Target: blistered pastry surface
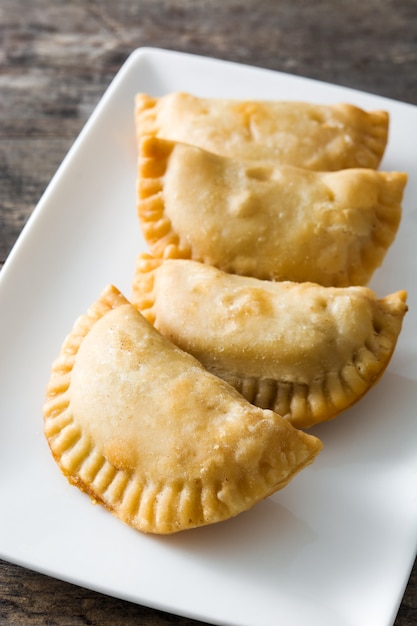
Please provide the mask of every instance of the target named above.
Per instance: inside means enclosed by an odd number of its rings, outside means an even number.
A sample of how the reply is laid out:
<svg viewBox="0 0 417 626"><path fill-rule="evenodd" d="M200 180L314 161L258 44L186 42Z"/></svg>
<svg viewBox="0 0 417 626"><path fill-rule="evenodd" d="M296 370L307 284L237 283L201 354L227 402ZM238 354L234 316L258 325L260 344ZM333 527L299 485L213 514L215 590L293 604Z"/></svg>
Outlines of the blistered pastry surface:
<svg viewBox="0 0 417 626"><path fill-rule="evenodd" d="M183 352L162 336L113 288L109 288L86 316L82 316L65 342L52 371L45 407L45 433L54 456L69 480L114 512L125 522L144 532L169 533L227 519L249 508L258 501L287 484L292 477L315 457L321 447L319 440L294 429L279 415L252 406L230 386L205 370L193 357Z"/></svg>

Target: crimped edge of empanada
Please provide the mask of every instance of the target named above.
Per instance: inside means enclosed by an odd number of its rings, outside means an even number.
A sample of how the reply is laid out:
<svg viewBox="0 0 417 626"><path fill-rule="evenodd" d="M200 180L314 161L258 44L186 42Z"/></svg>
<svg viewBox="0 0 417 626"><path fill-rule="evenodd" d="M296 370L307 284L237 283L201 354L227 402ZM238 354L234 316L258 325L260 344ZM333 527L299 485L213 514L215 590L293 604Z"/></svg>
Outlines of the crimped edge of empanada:
<svg viewBox="0 0 417 626"><path fill-rule="evenodd" d="M115 508L111 506L107 493L110 489L114 498L121 499L129 479L127 473L117 469L101 454L94 449L94 443L81 431L81 427L75 423L70 406L69 390L71 382L71 374L81 343L98 320L115 307L128 303L127 299L114 287L110 286L103 293L99 300L94 303L85 314L77 319L71 332L65 339L57 359L53 362L51 375L46 391L46 398L43 409L44 417L44 433L53 456L59 467L70 483L89 495L92 500L101 504L110 510Z"/></svg>
<svg viewBox="0 0 417 626"><path fill-rule="evenodd" d="M250 470L239 475L239 485L229 481L225 471L222 482L217 480L208 485L201 479L193 479L186 477L165 482L154 476L136 475L134 469L127 470L116 467L94 444L75 420L71 408L70 391L72 371L81 345L95 324L113 308L131 304L115 287L109 286L83 316L79 317L63 344L59 356L53 364L44 407L44 432L54 459L69 482L87 494L94 502L102 505L124 522L140 531L161 534L167 534L226 520L246 510L263 498L284 487L298 472L311 463L322 447L321 440L294 429L289 430L281 416L266 411L248 430L272 432L266 436L252 465L259 470L256 478ZM240 402L240 396L220 379L222 394L227 390ZM275 454L273 446L267 444L282 437L282 449ZM209 453L208 463L213 460ZM242 452L236 450L236 456Z"/></svg>
<svg viewBox="0 0 417 626"><path fill-rule="evenodd" d="M373 320L374 335L371 341L354 354L352 360L345 364L340 372L330 372L324 377L318 377L307 384L244 375L240 372L234 372L219 368L214 369L203 363L208 369L231 385L253 404L262 408L271 409L286 418L297 428L308 428L316 424L332 419L357 402L378 382L384 373L392 357L402 326L403 319L408 309L406 302L408 293L404 290L400 290L375 301L377 314ZM135 273L132 285L132 302L150 322L158 329L158 322L155 310L155 295L154 288L155 272L165 260L155 258L145 252L137 256Z"/></svg>
<svg viewBox="0 0 417 626"><path fill-rule="evenodd" d="M329 110L349 111L350 115L356 121L352 125L357 135L361 137L361 141L356 146L355 155L345 156L346 161L342 165L324 168L333 171L343 168L365 167L375 169L380 165L388 142L389 126L389 112L379 109L367 111L355 105L343 102L335 104L321 105ZM160 97L153 97L145 93L137 93L135 97L135 125L137 142L145 135L156 135L170 139L162 130L158 120L159 110L166 98L175 95L202 100L191 94L179 92L170 94ZM239 103L247 108L257 104L257 101L241 100L230 100L235 104ZM326 125L326 118L324 115L323 119L317 120ZM311 113L315 120L318 113ZM308 101L302 103L309 105ZM216 100L214 97L208 100Z"/></svg>
<svg viewBox="0 0 417 626"><path fill-rule="evenodd" d="M321 178L324 182L333 180L333 186L339 178L343 186L347 185L350 177L371 175L370 177L378 177L378 194L374 205L375 215L375 220L372 225L372 229L368 242L358 235L357 240L353 242L347 252L349 256L345 274L334 278L332 286L342 287L352 285L367 285L374 273L382 264L389 249L396 237L401 220L402 212L402 203L404 191L408 178L407 173L395 171L375 171L368 169L360 169L352 168L338 172L323 173ZM339 177L344 176L344 180Z"/></svg>
<svg viewBox="0 0 417 626"><path fill-rule="evenodd" d="M152 252L156 257L171 258L191 258L192 254L190 246L183 242L173 228L171 221L165 212L165 206L162 189L164 185L163 178L168 164L169 156L177 143L151 136L142 137L139 147L137 186L137 212L143 235Z"/></svg>
<svg viewBox="0 0 417 626"><path fill-rule="evenodd" d="M379 381L385 372L394 352L402 326L402 321L408 308L406 304L407 291L401 290L377 300L379 313L373 321L375 334L371 343L362 347L353 357L352 361L346 364L339 373L329 372L325 379L314 379L307 385L254 377L242 378L235 373L223 371L216 374L238 390L247 400L260 407L272 409L287 418L296 428L307 428L332 419L361 400Z"/></svg>

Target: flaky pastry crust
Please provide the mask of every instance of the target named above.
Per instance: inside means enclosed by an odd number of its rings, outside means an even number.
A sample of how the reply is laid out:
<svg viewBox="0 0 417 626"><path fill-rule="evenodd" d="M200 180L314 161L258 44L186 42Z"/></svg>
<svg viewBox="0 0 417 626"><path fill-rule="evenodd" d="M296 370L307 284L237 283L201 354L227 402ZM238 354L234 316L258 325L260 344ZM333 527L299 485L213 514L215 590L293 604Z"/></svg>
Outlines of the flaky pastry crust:
<svg viewBox="0 0 417 626"><path fill-rule="evenodd" d="M221 155L254 160L272 160L277 164L288 164L314 170L336 170L354 167L377 168L384 153L388 136L389 116L387 112L379 110L368 112L350 104L320 105L304 102L274 101L251 101L209 98L201 98L185 93L169 93L159 99L142 93L136 96L135 112L137 139L149 134L172 140L189 143Z"/></svg>
<svg viewBox="0 0 417 626"><path fill-rule="evenodd" d="M206 368L231 384L251 402L264 408L269 408L286 417L296 427L305 428L334 417L356 402L377 383L391 359L407 308L405 291L399 291L380 299L367 287L331 288L311 283L273 282L227 274L210 266L188 260L160 260L141 253L138 257L132 292L132 301L154 326L177 345L195 356Z"/></svg>
<svg viewBox="0 0 417 626"><path fill-rule="evenodd" d="M379 172L369 169L349 169L338 172L314 172L290 166L276 166L263 162L252 162L220 156L190 145L145 136L140 144L138 172L138 214L143 234L154 257L187 258L213 265L227 272L272 280L309 281L328 286L343 286L367 284L395 238L401 217L401 203L407 175L400 172Z"/></svg>
<svg viewBox="0 0 417 626"><path fill-rule="evenodd" d="M118 516L123 521L141 531L165 534L225 520L238 514L287 484L292 477L313 460L323 445L318 439L295 429L278 414L252 406L228 384L206 371L196 359L182 351L161 335L116 288L109 286L84 316L80 317L66 340L53 366L44 409L44 431L53 455L68 480Z"/></svg>

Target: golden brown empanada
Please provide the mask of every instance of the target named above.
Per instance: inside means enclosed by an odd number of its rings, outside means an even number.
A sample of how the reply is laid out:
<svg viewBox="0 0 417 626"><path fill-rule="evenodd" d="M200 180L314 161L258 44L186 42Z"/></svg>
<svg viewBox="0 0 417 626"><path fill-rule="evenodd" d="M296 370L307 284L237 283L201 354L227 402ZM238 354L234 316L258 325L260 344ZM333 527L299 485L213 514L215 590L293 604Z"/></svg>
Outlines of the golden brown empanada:
<svg viewBox="0 0 417 626"><path fill-rule="evenodd" d="M132 301L156 328L184 350L194 355L206 368L231 384L251 402L264 408L270 408L286 417L297 427L303 428L332 418L362 397L379 379L391 358L407 308L405 290L377 300L374 292L365 287L329 288L312 283L274 282L228 274L210 266L187 260L168 260L154 259L148 255L139 255L133 287Z"/></svg>
<svg viewBox="0 0 417 626"><path fill-rule="evenodd" d="M168 139L189 143L225 156L259 160L272 160L277 164L288 164L315 170L336 170L354 167L376 168L380 162L387 143L389 118L388 113L380 110L368 112L350 104L322 105L303 102L273 101L247 101L196 97L185 93L171 93L156 99L142 93L137 95L135 111L137 138L149 134Z"/></svg>
<svg viewBox="0 0 417 626"><path fill-rule="evenodd" d="M113 287L108 287L87 313L78 320L65 342L53 367L44 410L44 428L53 456L68 479L127 523L144 532L168 533L225 520L249 508L258 501L281 488L316 456L323 445L318 439L295 429L278 414L252 406L228 384L209 373L191 356L185 353L157 332L141 314Z"/></svg>
<svg viewBox="0 0 417 626"><path fill-rule="evenodd" d="M366 284L382 261L396 234L400 220L402 195L407 178L406 173L386 173L368 169L351 169L328 173L316 172L290 166L276 166L263 162L251 162L220 156L193 146L147 136L140 144L138 179L138 214L144 236L154 257L189 258L216 266L224 271L266 279L316 282L328 286L347 286L353 284Z"/></svg>

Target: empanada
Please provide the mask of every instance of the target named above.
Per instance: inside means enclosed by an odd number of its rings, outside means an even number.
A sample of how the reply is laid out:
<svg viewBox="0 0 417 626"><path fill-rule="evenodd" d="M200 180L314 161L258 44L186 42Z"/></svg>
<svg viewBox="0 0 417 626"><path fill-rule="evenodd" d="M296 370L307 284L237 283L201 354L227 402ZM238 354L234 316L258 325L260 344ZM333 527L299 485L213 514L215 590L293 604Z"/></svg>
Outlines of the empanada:
<svg viewBox="0 0 417 626"><path fill-rule="evenodd" d="M225 156L259 160L272 160L277 164L288 164L315 170L336 170L354 167L376 168L380 162L387 144L389 117L387 112L379 110L368 112L350 104L321 105L304 102L274 101L248 101L208 98L201 98L185 93L171 93L157 99L142 93L136 96L135 113L137 137L149 134L168 139L189 143Z"/></svg>
<svg viewBox="0 0 417 626"><path fill-rule="evenodd" d="M194 355L206 368L231 384L251 402L264 408L270 408L289 419L294 426L303 428L332 418L358 400L379 380L392 355L407 308L405 291L400 291L378 300L373 291L366 287L332 288L310 283L274 282L228 274L210 266L187 260L168 260L154 259L148 255L138 255L131 300L156 328L184 350Z"/></svg>
<svg viewBox="0 0 417 626"><path fill-rule="evenodd" d="M252 162L220 156L194 146L146 136L140 144L138 175L138 214L144 236L153 255L158 257L189 258L216 266L224 271L266 279L316 282L326 286L344 286L367 283L383 259L396 234L401 216L401 200L408 175L396 172L386 173L368 169L350 169L330 173L315 172L290 166L277 166L264 162Z"/></svg>
<svg viewBox="0 0 417 626"><path fill-rule="evenodd" d="M77 321L53 366L44 409L44 429L51 451L62 471L70 481L133 527L145 532L169 533L224 520L236 515L287 484L292 477L314 459L322 446L319 440L296 429L274 412L254 407L229 385L205 370L196 359L182 351L156 331L146 319L113 287L108 287L87 313Z"/></svg>

